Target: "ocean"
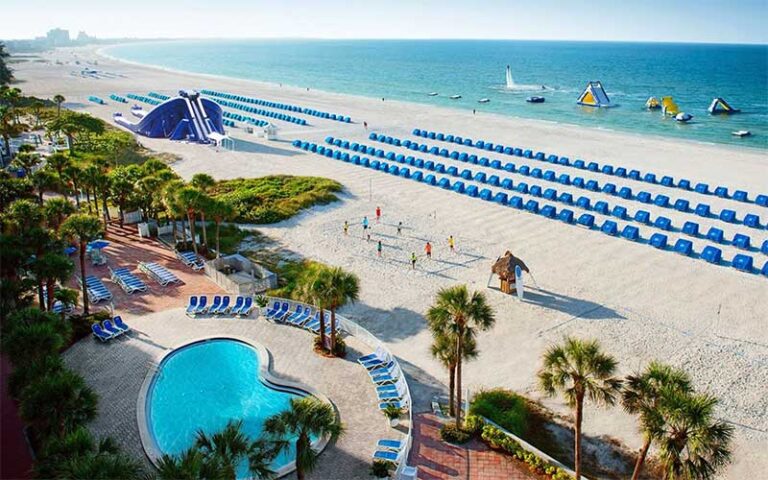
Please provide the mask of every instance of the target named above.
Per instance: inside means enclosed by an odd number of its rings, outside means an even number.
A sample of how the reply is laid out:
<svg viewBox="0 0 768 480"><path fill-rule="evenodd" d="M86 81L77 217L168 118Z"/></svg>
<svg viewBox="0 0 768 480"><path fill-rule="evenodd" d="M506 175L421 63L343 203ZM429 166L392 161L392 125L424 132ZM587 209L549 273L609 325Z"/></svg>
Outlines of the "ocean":
<svg viewBox="0 0 768 480"><path fill-rule="evenodd" d="M119 59L196 73L213 74L349 94L466 109L639 134L682 138L697 141L768 149L768 45L741 45L528 41L405 40L187 40L120 45L106 49L106 53ZM682 124L644 107L648 97L672 96L682 111L693 114L692 122ZM615 107L609 109L578 106L576 100L589 81L600 80ZM721 97L742 112L731 115L710 115L706 110L714 97ZM545 103L531 104L524 100L533 95L546 97ZM730 132L750 129L752 137L738 138ZM514 84L509 89L504 75L509 64ZM461 100L448 98L460 94ZM488 103L477 103L487 97Z"/></svg>

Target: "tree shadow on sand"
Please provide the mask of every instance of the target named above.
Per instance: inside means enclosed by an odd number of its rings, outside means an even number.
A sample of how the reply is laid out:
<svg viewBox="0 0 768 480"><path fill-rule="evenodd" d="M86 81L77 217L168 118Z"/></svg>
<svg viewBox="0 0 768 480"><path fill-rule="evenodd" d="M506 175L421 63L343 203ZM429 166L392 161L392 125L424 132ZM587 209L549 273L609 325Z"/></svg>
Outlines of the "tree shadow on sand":
<svg viewBox="0 0 768 480"><path fill-rule="evenodd" d="M524 302L545 308L562 312L568 314L572 317L569 321L574 318L578 318L590 320L622 320L626 318L623 315L608 306L587 300L572 297L540 288L526 287L524 295ZM490 286L487 288L500 292L499 288L495 286Z"/></svg>

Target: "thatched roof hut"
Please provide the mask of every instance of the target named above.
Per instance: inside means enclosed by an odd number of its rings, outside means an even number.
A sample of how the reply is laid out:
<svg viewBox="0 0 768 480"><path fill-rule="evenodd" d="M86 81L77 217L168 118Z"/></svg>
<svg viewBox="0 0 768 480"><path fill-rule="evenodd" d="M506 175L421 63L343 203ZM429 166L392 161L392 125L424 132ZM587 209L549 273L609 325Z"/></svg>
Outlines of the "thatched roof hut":
<svg viewBox="0 0 768 480"><path fill-rule="evenodd" d="M506 251L504 255L495 262L492 267L492 272L498 275L501 280L514 281L515 277L515 267L518 266L524 271L530 273L530 271L526 264L520 259L512 254L510 251Z"/></svg>

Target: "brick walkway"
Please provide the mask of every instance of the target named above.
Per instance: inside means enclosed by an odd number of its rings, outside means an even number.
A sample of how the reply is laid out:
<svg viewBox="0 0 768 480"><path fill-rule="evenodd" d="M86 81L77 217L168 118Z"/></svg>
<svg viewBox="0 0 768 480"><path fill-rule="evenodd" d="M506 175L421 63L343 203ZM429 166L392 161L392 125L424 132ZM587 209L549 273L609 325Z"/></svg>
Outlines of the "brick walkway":
<svg viewBox="0 0 768 480"><path fill-rule="evenodd" d="M207 278L201 271L194 271L182 263L171 250L157 240L139 237L135 226L126 226L121 230L117 224L113 223L108 227L105 239L111 243L103 250L107 259L107 265L93 267L87 259L87 274L100 278L113 295L112 303L116 312L139 314L155 312L178 307L186 304L189 295L209 294L218 294L223 293L221 289ZM116 284L111 281L108 267L127 267L149 286L149 291L142 293L127 294ZM175 274L183 282L163 287L143 273L138 270L139 261L159 263ZM71 258L76 263L75 276L80 274L78 257L76 252ZM93 306L92 310L97 310L108 303L102 302ZM69 287L80 289L74 278Z"/></svg>
<svg viewBox="0 0 768 480"><path fill-rule="evenodd" d="M430 413L421 413L414 416L414 439L409 464L418 467L420 480L443 480L452 479L473 480L477 479L488 480L525 480L538 478L503 455L490 449L477 439L466 444L458 446L441 442L439 431L443 421Z"/></svg>

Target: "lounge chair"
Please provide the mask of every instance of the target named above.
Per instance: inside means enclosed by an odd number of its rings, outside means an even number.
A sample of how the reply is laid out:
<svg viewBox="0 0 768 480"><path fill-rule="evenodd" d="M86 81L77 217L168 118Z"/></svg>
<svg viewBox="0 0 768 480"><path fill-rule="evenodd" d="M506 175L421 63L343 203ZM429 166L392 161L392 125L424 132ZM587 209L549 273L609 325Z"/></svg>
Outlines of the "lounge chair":
<svg viewBox="0 0 768 480"><path fill-rule="evenodd" d="M95 338L99 339L102 342L106 342L114 337L113 335L108 333L103 330L100 324L95 323L91 325L92 332Z"/></svg>
<svg viewBox="0 0 768 480"><path fill-rule="evenodd" d="M290 324L297 326L302 326L312 315L312 308L308 306L305 306L301 314L297 317L290 320Z"/></svg>
<svg viewBox="0 0 768 480"><path fill-rule="evenodd" d="M395 390L381 391L376 390L380 401L398 401L404 398L406 391L404 382L397 382Z"/></svg>
<svg viewBox="0 0 768 480"><path fill-rule="evenodd" d="M362 366L364 366L367 370L371 371L386 365L387 363L392 361L391 356L385 352L383 357L379 358L372 359L365 362L360 362Z"/></svg>
<svg viewBox="0 0 768 480"><path fill-rule="evenodd" d="M189 300L187 308L185 313L188 315L193 315L197 307L198 303L198 297L196 296L191 296Z"/></svg>
<svg viewBox="0 0 768 480"><path fill-rule="evenodd" d="M200 270L204 268L204 264L197 255L193 252L186 251L182 252L177 251L176 254L180 261L186 265L194 270Z"/></svg>
<svg viewBox="0 0 768 480"><path fill-rule="evenodd" d="M244 303L244 297L240 296L238 296L235 301L235 303L230 310L229 314L233 315L236 315L242 307Z"/></svg>
<svg viewBox="0 0 768 480"><path fill-rule="evenodd" d="M236 315L239 317L246 316L248 316L253 309L253 298L250 296L246 297L245 297L243 306L239 310Z"/></svg>
<svg viewBox="0 0 768 480"><path fill-rule="evenodd" d="M131 331L131 329L128 325L124 323L121 317L122 316L116 316L113 318L114 326L116 327L123 331L125 333Z"/></svg>
<svg viewBox="0 0 768 480"><path fill-rule="evenodd" d="M265 317L270 318L276 314L280 309L280 302L276 300L275 300L271 306L269 306L265 312Z"/></svg>
<svg viewBox="0 0 768 480"><path fill-rule="evenodd" d="M371 375L372 382L378 385L393 384L397 383L401 375L401 372L398 365L396 363L395 366L386 370L387 371L380 372L375 375Z"/></svg>
<svg viewBox="0 0 768 480"><path fill-rule="evenodd" d="M294 323L294 320L298 318L303 314L304 310L303 306L298 304L297 304L293 313L284 317L283 320L287 323Z"/></svg>
<svg viewBox="0 0 768 480"><path fill-rule="evenodd" d="M115 327L110 320L107 319L102 322L103 330L110 334L114 337L118 337L124 333L124 331Z"/></svg>
<svg viewBox="0 0 768 480"><path fill-rule="evenodd" d="M401 450L404 446L404 443L400 440L382 439L377 442L377 449L397 451Z"/></svg>
<svg viewBox="0 0 768 480"><path fill-rule="evenodd" d="M201 296L199 302L197 306L193 311L193 315L202 314L206 313L208 311L207 300L207 296Z"/></svg>
<svg viewBox="0 0 768 480"><path fill-rule="evenodd" d="M382 460L397 463L401 461L402 456L405 449L401 449L397 451L386 449L388 450L377 450L373 455L373 460Z"/></svg>
<svg viewBox="0 0 768 480"><path fill-rule="evenodd" d="M217 295L216 294L213 298L212 304L209 306L208 313L212 314L216 314L217 313L222 301L221 296Z"/></svg>
<svg viewBox="0 0 768 480"><path fill-rule="evenodd" d="M208 312L213 313L219 315L224 314L228 312L230 308L230 296L222 296L222 301L219 307L216 311L217 312Z"/></svg>
<svg viewBox="0 0 768 480"><path fill-rule="evenodd" d="M374 353L359 357L357 361L361 364L371 360L384 358L386 355L386 350L381 346L379 346Z"/></svg>

